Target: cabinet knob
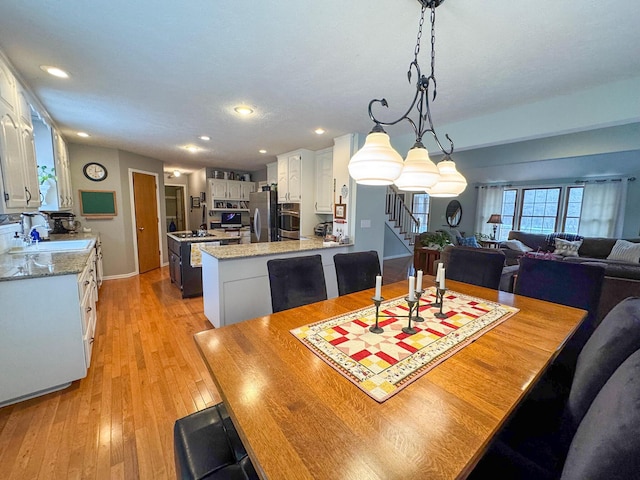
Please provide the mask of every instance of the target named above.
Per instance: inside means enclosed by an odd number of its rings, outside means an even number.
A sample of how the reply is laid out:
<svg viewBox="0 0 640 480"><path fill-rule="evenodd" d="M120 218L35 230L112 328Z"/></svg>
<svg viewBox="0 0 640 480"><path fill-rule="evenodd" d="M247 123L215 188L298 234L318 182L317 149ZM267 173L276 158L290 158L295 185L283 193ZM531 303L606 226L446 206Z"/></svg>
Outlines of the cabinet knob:
<svg viewBox="0 0 640 480"><path fill-rule="evenodd" d="M93 311L92 310L92 307L87 307L86 311L89 312Z"/></svg>
<svg viewBox="0 0 640 480"><path fill-rule="evenodd" d="M139 227L138 230L140 231L144 231L144 227Z"/></svg>
<svg viewBox="0 0 640 480"><path fill-rule="evenodd" d="M89 281L85 281L84 284L86 286L90 284L90 282Z"/></svg>

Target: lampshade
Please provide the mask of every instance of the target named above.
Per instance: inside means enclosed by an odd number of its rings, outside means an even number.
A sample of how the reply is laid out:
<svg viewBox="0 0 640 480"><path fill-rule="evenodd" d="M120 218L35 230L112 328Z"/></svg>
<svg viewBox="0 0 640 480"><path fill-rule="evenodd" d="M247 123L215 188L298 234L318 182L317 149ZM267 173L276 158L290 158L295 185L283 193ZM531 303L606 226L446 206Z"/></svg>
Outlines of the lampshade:
<svg viewBox="0 0 640 480"><path fill-rule="evenodd" d="M502 224L501 214L491 214L491 215L488 221L486 222L489 224Z"/></svg>
<svg viewBox="0 0 640 480"><path fill-rule="evenodd" d="M353 156L348 165L349 174L358 184L371 185L390 185L400 176L403 166L403 158L391 147L389 137L384 131L372 131L366 138L364 146L357 152Z"/></svg>
<svg viewBox="0 0 640 480"><path fill-rule="evenodd" d="M422 191L433 186L440 179L440 174L437 166L430 159L426 148L419 146L414 146L408 153L400 176L394 182L399 189L405 191Z"/></svg>
<svg viewBox="0 0 640 480"><path fill-rule="evenodd" d="M425 190L432 197L453 197L458 195L466 189L467 184L466 180L456 169L455 163L447 157L436 165L440 173L440 178L434 186Z"/></svg>

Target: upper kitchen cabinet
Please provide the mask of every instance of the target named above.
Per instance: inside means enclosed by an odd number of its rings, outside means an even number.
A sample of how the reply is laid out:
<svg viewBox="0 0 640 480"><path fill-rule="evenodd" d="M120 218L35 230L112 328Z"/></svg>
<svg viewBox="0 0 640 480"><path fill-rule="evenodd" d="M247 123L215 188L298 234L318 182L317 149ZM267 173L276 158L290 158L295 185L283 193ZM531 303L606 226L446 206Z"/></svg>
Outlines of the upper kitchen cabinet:
<svg viewBox="0 0 640 480"><path fill-rule="evenodd" d="M54 131L53 137L54 143L54 156L55 162L58 209L71 209L74 204L74 200L73 191L71 183L71 175L69 157L66 142L59 132Z"/></svg>
<svg viewBox="0 0 640 480"><path fill-rule="evenodd" d="M209 192L213 203L211 207L216 209L216 200L235 201L249 201L249 194L255 191L256 185L254 182L249 182L232 180L216 179L209 179Z"/></svg>
<svg viewBox="0 0 640 480"><path fill-rule="evenodd" d="M308 192L313 192L314 184L314 163L315 153L308 150L300 150L278 156L277 166L278 176L278 203L301 203L304 195ZM308 203L312 205L311 198L307 198Z"/></svg>
<svg viewBox="0 0 640 480"><path fill-rule="evenodd" d="M278 164L277 162L274 162L267 164L267 185L272 185L277 184L278 180Z"/></svg>
<svg viewBox="0 0 640 480"><path fill-rule="evenodd" d="M316 182L315 187L315 212L318 214L333 214L333 147L318 151L315 154L315 177Z"/></svg>

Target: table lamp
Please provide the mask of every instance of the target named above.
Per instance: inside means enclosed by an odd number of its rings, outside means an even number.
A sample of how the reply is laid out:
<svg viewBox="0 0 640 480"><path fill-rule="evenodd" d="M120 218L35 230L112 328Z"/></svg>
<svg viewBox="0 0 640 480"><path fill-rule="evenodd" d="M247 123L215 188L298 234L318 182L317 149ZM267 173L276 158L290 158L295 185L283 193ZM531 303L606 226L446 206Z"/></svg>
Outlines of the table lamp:
<svg viewBox="0 0 640 480"><path fill-rule="evenodd" d="M491 240L495 240L496 238L496 234L498 226L497 225L503 223L501 218L501 214L491 214L489 220L486 222L489 224L493 224L493 235L491 236Z"/></svg>

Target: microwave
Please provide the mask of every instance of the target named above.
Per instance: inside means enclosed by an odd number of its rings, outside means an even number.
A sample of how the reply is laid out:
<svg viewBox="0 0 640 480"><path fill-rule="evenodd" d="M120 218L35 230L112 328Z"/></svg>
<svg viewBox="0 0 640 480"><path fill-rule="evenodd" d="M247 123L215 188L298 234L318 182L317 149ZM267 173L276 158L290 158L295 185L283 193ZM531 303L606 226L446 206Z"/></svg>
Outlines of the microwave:
<svg viewBox="0 0 640 480"><path fill-rule="evenodd" d="M279 236L281 240L296 240L300 238L300 204L294 203L285 203L279 205L279 210L278 214L279 220Z"/></svg>

